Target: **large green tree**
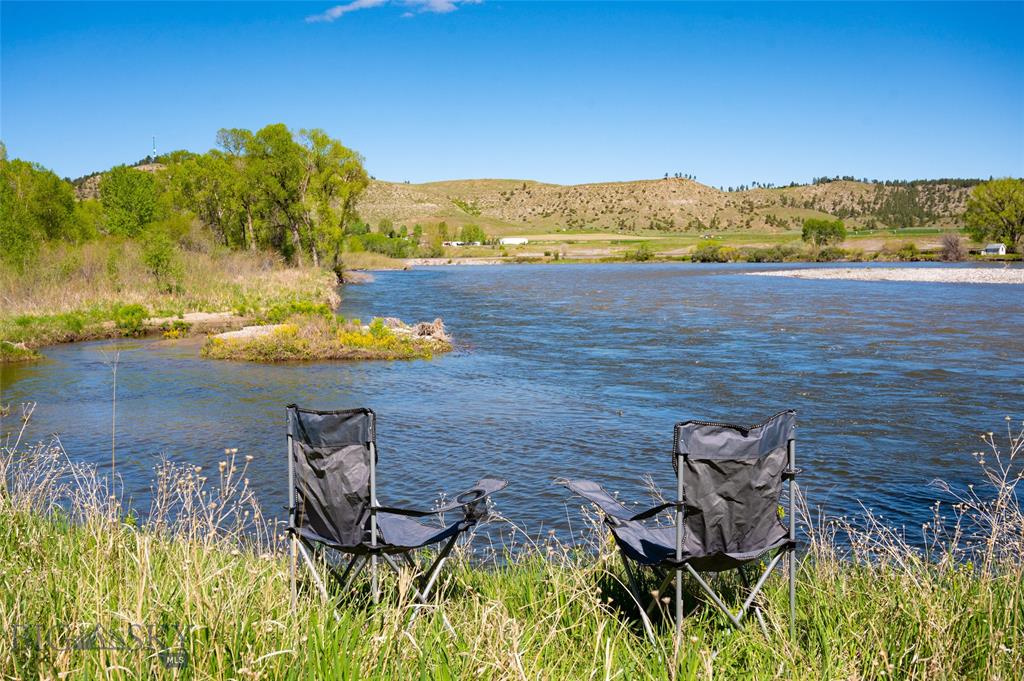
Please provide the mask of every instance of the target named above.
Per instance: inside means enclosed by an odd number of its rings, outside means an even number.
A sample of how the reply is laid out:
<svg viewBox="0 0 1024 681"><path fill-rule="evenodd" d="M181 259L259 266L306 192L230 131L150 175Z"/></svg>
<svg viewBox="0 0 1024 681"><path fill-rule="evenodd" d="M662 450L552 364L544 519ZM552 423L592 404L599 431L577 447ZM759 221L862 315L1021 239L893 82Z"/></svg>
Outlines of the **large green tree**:
<svg viewBox="0 0 1024 681"><path fill-rule="evenodd" d="M80 229L76 218L73 189L70 184L39 165L16 159L7 160L5 155L0 160L0 258L20 269L25 267L35 256L42 241L50 239L78 240Z"/></svg>
<svg viewBox="0 0 1024 681"><path fill-rule="evenodd" d="M313 260L315 264L320 264L320 254L325 251L330 254L332 268L338 268L345 236L357 221L356 202L369 183L369 178L360 155L329 136L321 129L301 130L301 137L306 157L306 174L303 193L304 221Z"/></svg>
<svg viewBox="0 0 1024 681"><path fill-rule="evenodd" d="M803 221L802 238L803 242L810 242L817 246L841 243L846 237L846 230L842 220L833 221L822 219L810 218Z"/></svg>
<svg viewBox="0 0 1024 681"><path fill-rule="evenodd" d="M478 242L482 243L486 241L487 237L482 228L475 224L468 224L462 227L460 235L460 240L467 243L471 243Z"/></svg>
<svg viewBox="0 0 1024 681"><path fill-rule="evenodd" d="M1024 179L1004 178L981 183L975 187L966 205L964 220L970 235L977 241L998 241L1003 242L1012 249L1024 251Z"/></svg>
<svg viewBox="0 0 1024 681"><path fill-rule="evenodd" d="M107 227L111 233L132 237L138 235L146 225L157 217L157 207L158 189L156 177L151 173L121 165L114 168L105 174L100 183L100 198L104 210Z"/></svg>
<svg viewBox="0 0 1024 681"><path fill-rule="evenodd" d="M219 130L217 137L218 149L199 155L181 155L170 158L171 183L178 204L192 212L228 246L238 248L268 247L279 251L295 263L308 257L317 266L326 258L337 268L345 238L359 221L355 203L370 182L361 156L319 129L302 130L295 134L282 124L271 124L255 132L237 128Z"/></svg>

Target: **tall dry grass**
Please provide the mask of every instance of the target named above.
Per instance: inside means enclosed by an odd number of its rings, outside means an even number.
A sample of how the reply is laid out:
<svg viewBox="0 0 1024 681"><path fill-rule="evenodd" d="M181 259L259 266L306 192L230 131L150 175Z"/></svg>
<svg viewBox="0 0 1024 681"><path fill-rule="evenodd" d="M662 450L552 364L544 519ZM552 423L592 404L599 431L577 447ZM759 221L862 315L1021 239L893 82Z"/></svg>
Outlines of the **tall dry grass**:
<svg viewBox="0 0 1024 681"><path fill-rule="evenodd" d="M770 581L760 602L772 633L766 638L756 626L736 633L692 595L687 596L688 615L680 639L664 621L655 644L647 642L623 583L624 575L605 532L595 522L585 529L583 546L567 546L550 537L535 541L512 527L514 551L482 567L465 547L442 583L438 600L407 634L403 627L411 605L400 589L411 575L386 582L384 603L374 608L364 586L345 596L338 609L312 589L304 589L295 610L289 609L288 569L279 525L262 516L246 477L253 459L230 449L215 471L166 462L157 468L150 510L138 518L123 506L119 482L99 475L94 467L71 460L57 441L27 445L19 435L21 415L16 410L5 420L11 432L0 451L0 582L0 673L6 678L293 678L678 679L683 678L1018 679L1024 660L1024 553L1021 533L1024 523L1017 491L1024 459L1024 431L1007 431L1006 440L987 435L976 487L958 490L949 511L940 506L918 542L869 515L856 520L827 519L804 525L808 543L798 577L797 641L788 641L786 586L781 576ZM168 669L155 646L134 650L98 650L65 645L74 632L99 623L107 632L133 624L174 624L163 646L188 652L187 668ZM721 577L717 586L735 602L742 595L731 577ZM40 640L24 635L28 624L55 635ZM442 607L458 633L449 635L438 613Z"/></svg>
<svg viewBox="0 0 1024 681"><path fill-rule="evenodd" d="M0 267L0 339L35 346L56 342L117 335L111 323L117 321L119 312L129 306L140 306L145 316L168 317L191 312L233 312L243 315L259 314L275 306L296 303L337 305L336 276L320 269L287 267L277 254L266 252L241 252L220 248L197 237L194 242L186 241L187 249L172 252L169 275L156 276L145 263L142 246L139 242L109 238L80 245L48 244L42 249L36 266L23 272Z"/></svg>

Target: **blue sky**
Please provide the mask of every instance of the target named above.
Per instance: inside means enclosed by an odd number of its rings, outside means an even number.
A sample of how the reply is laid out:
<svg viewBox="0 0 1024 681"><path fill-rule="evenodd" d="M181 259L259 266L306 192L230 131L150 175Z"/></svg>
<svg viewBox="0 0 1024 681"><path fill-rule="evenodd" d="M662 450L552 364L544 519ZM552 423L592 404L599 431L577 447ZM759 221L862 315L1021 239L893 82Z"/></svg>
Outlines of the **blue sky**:
<svg viewBox="0 0 1024 681"><path fill-rule="evenodd" d="M350 3L25 3L4 1L0 6L0 133L11 156L29 158L70 177L144 157L155 134L159 150L212 148L217 129L283 122L294 128L320 127L365 155L369 172L382 179L413 182L472 177L509 177L568 183L651 178L674 172L687 173L710 185L802 181L821 175L909 178L1024 175L1024 3L782 4L460 2L456 0L356 0Z"/></svg>

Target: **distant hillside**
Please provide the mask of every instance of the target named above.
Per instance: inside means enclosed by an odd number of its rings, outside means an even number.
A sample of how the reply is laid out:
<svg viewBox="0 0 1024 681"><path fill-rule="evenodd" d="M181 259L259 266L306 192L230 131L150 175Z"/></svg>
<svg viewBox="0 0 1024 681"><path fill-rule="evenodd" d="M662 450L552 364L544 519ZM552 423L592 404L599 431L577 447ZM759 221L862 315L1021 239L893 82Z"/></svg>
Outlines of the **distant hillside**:
<svg viewBox="0 0 1024 681"><path fill-rule="evenodd" d="M105 172L95 172L72 180L70 181L75 190L76 198L80 199L90 199L99 198L99 184ZM131 167L147 172L155 173L167 167L163 163L142 162Z"/></svg>
<svg viewBox="0 0 1024 681"><path fill-rule="evenodd" d="M854 227L911 227L956 224L974 181L954 180L880 184L841 180L781 188L726 192L686 179L665 179L577 185L557 185L521 180L463 180L414 184L374 181L360 202L360 214L372 224L386 218L397 224L431 223L443 220L456 225L475 222L495 233L521 232L525 229L586 228L627 231L642 230L678 231L729 230L781 231L797 228L805 217L827 215L842 218Z"/></svg>
<svg viewBox="0 0 1024 681"><path fill-rule="evenodd" d="M688 179L668 178L663 179L572 185L547 184L529 180L476 179L410 184L373 180L358 205L362 218L374 225L387 218L397 225L431 224L443 221L456 228L469 223L478 224L494 235L562 229L593 229L629 232L647 230L670 232L732 231L743 230L777 232L798 229L806 217L834 217L844 219L851 228L957 226L971 188L981 180L937 180L878 183L847 179L817 180L812 184L773 188L754 188L741 191L723 191ZM101 173L95 173L72 180L78 199L98 198ZM166 166L147 160L133 167L155 173Z"/></svg>

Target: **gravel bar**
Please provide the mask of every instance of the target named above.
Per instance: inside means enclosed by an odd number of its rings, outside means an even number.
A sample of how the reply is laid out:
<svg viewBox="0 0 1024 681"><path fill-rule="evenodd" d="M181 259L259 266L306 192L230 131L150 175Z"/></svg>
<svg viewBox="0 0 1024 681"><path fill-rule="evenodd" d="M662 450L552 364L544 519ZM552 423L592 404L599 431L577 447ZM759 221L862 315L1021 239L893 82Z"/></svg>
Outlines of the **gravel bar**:
<svg viewBox="0 0 1024 681"><path fill-rule="evenodd" d="M892 281L991 284L1011 284L1024 285L1024 268L932 268L817 268L756 272L747 273L754 276L766 276L789 277L807 279L829 279L871 281Z"/></svg>

